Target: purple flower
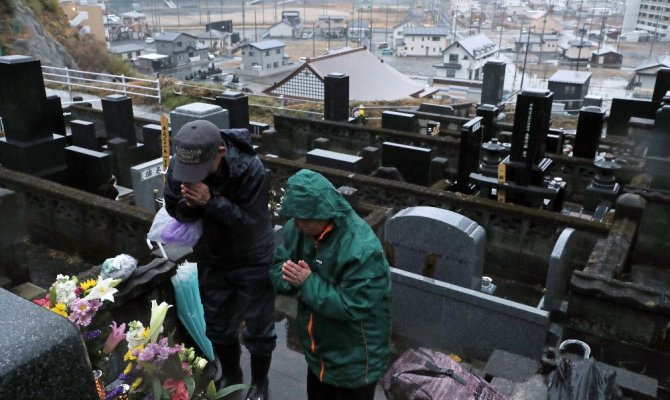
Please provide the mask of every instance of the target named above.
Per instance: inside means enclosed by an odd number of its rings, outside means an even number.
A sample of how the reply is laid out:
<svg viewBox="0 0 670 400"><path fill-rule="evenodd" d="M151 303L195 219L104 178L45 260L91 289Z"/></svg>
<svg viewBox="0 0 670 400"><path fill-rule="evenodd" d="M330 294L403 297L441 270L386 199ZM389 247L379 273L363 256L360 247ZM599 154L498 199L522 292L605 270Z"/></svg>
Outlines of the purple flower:
<svg viewBox="0 0 670 400"><path fill-rule="evenodd" d="M99 300L88 300L76 298L70 304L71 313L67 318L80 327L85 327L89 325L94 315L95 315L101 304Z"/></svg>
<svg viewBox="0 0 670 400"><path fill-rule="evenodd" d="M101 331L99 330L91 330L93 331L84 332L82 335L83 339L87 341L93 340L101 336Z"/></svg>

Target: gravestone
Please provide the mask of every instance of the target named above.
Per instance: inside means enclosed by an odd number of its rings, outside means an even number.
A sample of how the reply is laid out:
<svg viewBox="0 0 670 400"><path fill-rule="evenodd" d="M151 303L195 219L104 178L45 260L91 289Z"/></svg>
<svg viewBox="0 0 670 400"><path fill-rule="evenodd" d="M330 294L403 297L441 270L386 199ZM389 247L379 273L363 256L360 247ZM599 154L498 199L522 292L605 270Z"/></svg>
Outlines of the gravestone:
<svg viewBox="0 0 670 400"><path fill-rule="evenodd" d="M249 132L252 134L261 134L271 128L269 124L259 122L251 121L249 124Z"/></svg>
<svg viewBox="0 0 670 400"><path fill-rule="evenodd" d="M483 118L481 122L483 126L482 137L482 142L485 143L496 137L495 134L497 126L497 122L500 112L499 108L491 104L483 104L478 106L476 111L476 115Z"/></svg>
<svg viewBox="0 0 670 400"><path fill-rule="evenodd" d="M0 56L0 114L4 136L0 138L0 163L5 167L48 179L62 180L65 169L64 149L66 144L65 137L51 131L45 119L47 114L47 101L40 61L32 57L19 55Z"/></svg>
<svg viewBox="0 0 670 400"><path fill-rule="evenodd" d="M481 104L490 104L495 106L499 105L502 101L504 85L506 64L505 61L499 60L490 60L484 65L483 70L484 77L483 78L481 100Z"/></svg>
<svg viewBox="0 0 670 400"><path fill-rule="evenodd" d="M0 258L0 288L10 288L19 284L30 281L30 272L26 263L21 262L21 251L19 245L24 239L25 227L24 212L24 208L20 203L19 198L15 192L4 188L0 188L0 215L2 215L3 221L0 225L0 254L3 254Z"/></svg>
<svg viewBox="0 0 670 400"><path fill-rule="evenodd" d="M158 194L158 197L162 197L164 186L164 176L162 173L162 157L157 159L138 165L132 167L130 171L132 182L132 188L134 192L134 200L136 206L153 212L157 211L156 206L156 190Z"/></svg>
<svg viewBox="0 0 670 400"><path fill-rule="evenodd" d="M670 105L665 105L657 111L652 134L649 141L649 145L647 155L649 157L667 158L670 154Z"/></svg>
<svg viewBox="0 0 670 400"><path fill-rule="evenodd" d="M382 146L382 167L396 167L406 182L422 185L427 185L429 182L430 164L432 157L432 149L412 146L389 142L384 142Z"/></svg>
<svg viewBox="0 0 670 400"><path fill-rule="evenodd" d="M219 106L200 102L195 102L182 106L178 107L170 113L171 136L175 136L179 131L183 125L189 122L197 120L206 120L213 123L215 125L220 129L229 129L229 122L228 111L223 109Z"/></svg>
<svg viewBox="0 0 670 400"><path fill-rule="evenodd" d="M45 111L44 117L45 121L45 129L49 132L64 136L66 135L65 121L60 97L56 95L46 96Z"/></svg>
<svg viewBox="0 0 670 400"><path fill-rule="evenodd" d="M650 119L654 119L658 107L658 103L654 103L649 101L634 99L613 98L611 104L610 111L607 122L607 135L624 136L628 135L628 126L630 118L634 117Z"/></svg>
<svg viewBox="0 0 670 400"><path fill-rule="evenodd" d="M661 68L657 71L656 78L652 98L652 102L659 104L663 98L670 89L670 68Z"/></svg>
<svg viewBox="0 0 670 400"><path fill-rule="evenodd" d="M363 173L369 174L375 170L379 167L380 159L380 148L372 146L367 146L362 149L360 154L363 159Z"/></svg>
<svg viewBox="0 0 670 400"><path fill-rule="evenodd" d="M313 148L315 149L319 149L328 150L331 146L330 139L321 137L314 139L313 144Z"/></svg>
<svg viewBox="0 0 670 400"><path fill-rule="evenodd" d="M585 107L589 106L593 106L602 108L603 99L601 96L593 95L586 95L584 98L583 102L583 106Z"/></svg>
<svg viewBox="0 0 670 400"><path fill-rule="evenodd" d="M382 111L382 128L387 129L399 130L402 131L416 133L418 132L419 126L418 120L414 114L400 112L394 111Z"/></svg>
<svg viewBox="0 0 670 400"><path fill-rule="evenodd" d="M62 399L99 400L87 352L79 331L70 321L55 313L0 288L0 309L12 311L0 313L0 398L21 400L34 399Z"/></svg>
<svg viewBox="0 0 670 400"><path fill-rule="evenodd" d="M446 177L448 168L448 159L443 157L436 157L431 160L430 169L430 174L429 172L430 177L429 182L431 185Z"/></svg>
<svg viewBox="0 0 670 400"><path fill-rule="evenodd" d="M97 151L101 150L96 136L94 123L92 122L81 120L73 120L69 122L72 135L72 145L79 147Z"/></svg>
<svg viewBox="0 0 670 400"><path fill-rule="evenodd" d="M459 151L457 179L454 185L454 190L464 193L470 193L472 188L469 179L470 173L478 171L480 149L482 141L482 117L475 117L463 125L461 131L459 147Z"/></svg>
<svg viewBox="0 0 670 400"><path fill-rule="evenodd" d="M248 97L242 93L230 91L226 91L216 97L214 103L224 109L228 111L229 121L229 128L240 128L249 129L249 102Z"/></svg>
<svg viewBox="0 0 670 400"><path fill-rule="evenodd" d="M121 138L126 140L131 148L137 144L137 136L135 130L135 120L133 111L132 100L127 96L119 94L105 96L101 101L102 103L105 131L107 140L115 138Z"/></svg>
<svg viewBox="0 0 670 400"><path fill-rule="evenodd" d="M142 125L142 129L144 141L144 155L149 159L154 159L162 156L162 147L161 126L157 124L148 124L143 126Z"/></svg>
<svg viewBox="0 0 670 400"><path fill-rule="evenodd" d="M528 185L541 185L543 178L543 172L538 168L544 156L546 145L546 138L549 128L553 98L553 93L547 90L531 90L527 89L518 94L511 142L512 146L509 158L505 162L507 166L507 180L523 186Z"/></svg>
<svg viewBox="0 0 670 400"><path fill-rule="evenodd" d="M479 291L483 271L486 234L484 229L473 221L459 214L447 210L431 207L418 206L404 209L393 216L385 223L385 242L393 248L393 267L452 284Z"/></svg>
<svg viewBox="0 0 670 400"><path fill-rule="evenodd" d="M67 165L67 171L68 185L92 193L98 193L102 185L107 184L112 176L112 156L108 154L75 146L70 146L65 149L65 157Z"/></svg>
<svg viewBox="0 0 670 400"><path fill-rule="evenodd" d="M437 114L445 116L451 116L455 115L455 111L452 106L437 104L425 103L421 103L417 111L429 113Z"/></svg>
<svg viewBox="0 0 670 400"><path fill-rule="evenodd" d="M362 157L345 154L322 149L316 149L309 151L306 155L306 163L357 173L362 172L363 163L363 159Z"/></svg>
<svg viewBox="0 0 670 400"><path fill-rule="evenodd" d="M592 106L584 107L580 110L573 150L573 156L578 157L586 158L594 160L598 147L604 123L605 112L598 107Z"/></svg>
<svg viewBox="0 0 670 400"><path fill-rule="evenodd" d="M324 78L324 119L334 121L349 121L349 76L346 74L334 72L327 74Z"/></svg>
<svg viewBox="0 0 670 400"><path fill-rule="evenodd" d="M573 228L565 228L557 240L554 246L550 257L545 286L545 293L542 304L542 309L548 311L558 310L562 300L567 300L568 288L569 283L574 267L572 263L572 257L576 239L576 235Z"/></svg>
<svg viewBox="0 0 670 400"><path fill-rule="evenodd" d="M114 138L107 141L108 149L112 153L113 169L113 173L117 178L119 185L127 188L132 186L130 170L132 163L129 151L129 144L126 140L119 138Z"/></svg>

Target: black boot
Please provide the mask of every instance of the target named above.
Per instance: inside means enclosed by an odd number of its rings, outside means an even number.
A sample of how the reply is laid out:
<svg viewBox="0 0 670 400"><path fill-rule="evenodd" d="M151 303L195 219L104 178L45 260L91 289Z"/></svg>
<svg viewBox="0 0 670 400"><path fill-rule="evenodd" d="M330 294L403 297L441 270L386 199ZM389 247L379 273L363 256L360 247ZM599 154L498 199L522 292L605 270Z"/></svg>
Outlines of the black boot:
<svg viewBox="0 0 670 400"><path fill-rule="evenodd" d="M268 373L270 368L272 353L262 353L260 354L251 355L251 367L252 379L251 386L245 398L247 400L265 400L269 399L268 394L268 385L269 387Z"/></svg>
<svg viewBox="0 0 670 400"><path fill-rule="evenodd" d="M239 343L223 346L219 345L214 346L221 366L221 377L215 383L218 389L224 388L231 385L243 383L242 371L240 367L240 363L241 349Z"/></svg>

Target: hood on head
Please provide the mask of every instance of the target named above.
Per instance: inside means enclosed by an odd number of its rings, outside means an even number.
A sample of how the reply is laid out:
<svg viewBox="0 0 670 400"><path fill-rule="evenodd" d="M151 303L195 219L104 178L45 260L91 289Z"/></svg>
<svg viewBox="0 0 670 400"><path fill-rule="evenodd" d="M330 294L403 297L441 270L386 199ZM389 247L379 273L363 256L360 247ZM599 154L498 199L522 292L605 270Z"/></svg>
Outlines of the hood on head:
<svg viewBox="0 0 670 400"><path fill-rule="evenodd" d="M282 216L300 219L335 220L347 214L353 210L348 202L324 176L311 170L303 169L289 178L287 184L279 213Z"/></svg>

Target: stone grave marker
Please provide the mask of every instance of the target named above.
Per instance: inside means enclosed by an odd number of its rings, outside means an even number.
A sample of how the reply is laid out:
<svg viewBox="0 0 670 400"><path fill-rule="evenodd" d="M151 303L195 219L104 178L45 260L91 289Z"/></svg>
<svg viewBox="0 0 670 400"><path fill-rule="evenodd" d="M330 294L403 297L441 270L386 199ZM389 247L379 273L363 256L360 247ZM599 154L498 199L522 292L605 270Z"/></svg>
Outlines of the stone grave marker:
<svg viewBox="0 0 670 400"><path fill-rule="evenodd" d="M113 168L113 172L117 179L119 186L131 187L132 181L131 182L130 168L132 164L129 151L129 143L124 139L118 138L114 138L107 141L108 149L112 154Z"/></svg>
<svg viewBox="0 0 670 400"><path fill-rule="evenodd" d="M393 247L393 267L448 283L475 290L480 290L484 263L485 241L485 230L473 221L459 214L447 210L431 207L420 206L403 209L385 223L385 243Z"/></svg>
<svg viewBox="0 0 670 400"><path fill-rule="evenodd" d="M568 286L574 268L571 264L575 240L576 236L573 228L565 228L562 232L555 244L550 257L545 288L545 293L542 305L542 310L551 311L558 309L562 300L567 300Z"/></svg>
<svg viewBox="0 0 670 400"><path fill-rule="evenodd" d="M605 112L598 107L591 106L581 108L579 115L575 139L573 149L573 155L576 157L581 157L593 160L596 154L600 140L604 123Z"/></svg>
<svg viewBox="0 0 670 400"><path fill-rule="evenodd" d="M101 151L96 135L95 128L95 124L92 122L81 120L70 120L70 125L72 136L72 145L79 147L97 151Z"/></svg>
<svg viewBox="0 0 670 400"><path fill-rule="evenodd" d="M463 125L461 131L459 148L457 179L453 188L462 193L467 193L471 192L471 185L469 179L470 173L477 172L479 165L479 157L483 131L482 124L483 117L475 117Z"/></svg>
<svg viewBox="0 0 670 400"><path fill-rule="evenodd" d="M132 167L130 171L134 196L135 205L139 207L153 212L157 211L156 198L163 196L164 182L164 176L162 173L162 157L157 159L141 164ZM155 193L156 189L158 194Z"/></svg>
<svg viewBox="0 0 670 400"><path fill-rule="evenodd" d="M0 399L57 399L99 400L94 381L90 363L85 346L79 331L73 323L51 311L0 288L0 309L12 311L0 313Z"/></svg>
<svg viewBox="0 0 670 400"><path fill-rule="evenodd" d="M483 80L481 98L481 104L490 104L496 106L502 102L505 76L506 62L502 60L492 60L485 63L483 70L484 77Z"/></svg>
<svg viewBox="0 0 670 400"><path fill-rule="evenodd" d="M363 173L369 174L375 170L379 167L380 159L380 148L372 146L367 146L362 149L360 154L363 159Z"/></svg>
<svg viewBox="0 0 670 400"><path fill-rule="evenodd" d="M63 110L60 97L56 95L46 96L44 120L44 128L49 132L64 136L66 136L65 119L64 120Z"/></svg>
<svg viewBox="0 0 670 400"><path fill-rule="evenodd" d="M219 106L200 102L195 102L183 106L177 107L174 111L170 112L171 135L173 136L177 134L183 125L194 120L206 120L213 123L215 125L220 129L229 129L229 122L228 111L223 109Z"/></svg>
<svg viewBox="0 0 670 400"><path fill-rule="evenodd" d="M229 128L241 128L248 129L249 125L249 108L248 97L242 93L230 91L226 91L215 98L215 104L228 111L229 119Z"/></svg>
<svg viewBox="0 0 670 400"><path fill-rule="evenodd" d="M88 192L97 194L101 186L108 183L112 175L112 156L108 154L75 146L70 146L65 149L65 157L67 165L67 173L68 185Z"/></svg>
<svg viewBox="0 0 670 400"><path fill-rule="evenodd" d="M322 149L316 149L309 151L306 155L306 163L343 170L356 173L362 172L363 161L362 157L350 155Z"/></svg>
<svg viewBox="0 0 670 400"><path fill-rule="evenodd" d="M137 143L137 135L135 131L135 120L133 111L132 100L127 96L119 94L105 96L102 100L103 115L106 137L108 141L114 138L121 138L127 140L129 147L134 147Z"/></svg>
<svg viewBox="0 0 670 400"><path fill-rule="evenodd" d="M382 128L417 133L419 129L419 124L418 120L414 114L400 112L394 111L382 111Z"/></svg>
<svg viewBox="0 0 670 400"><path fill-rule="evenodd" d="M142 127L142 129L144 140L144 154L148 159L152 159L157 158L162 156L162 147L161 130L161 126L157 124L147 124Z"/></svg>
<svg viewBox="0 0 670 400"><path fill-rule="evenodd" d="M640 118L653 119L658 108L658 104L645 100L634 99L614 98L612 101L607 123L607 135L626 136L628 133L628 125L631 117L636 117Z"/></svg>
<svg viewBox="0 0 670 400"><path fill-rule="evenodd" d="M652 98L652 102L656 103L660 103L670 88L670 68L661 68L657 71L656 78Z"/></svg>
<svg viewBox="0 0 670 400"><path fill-rule="evenodd" d="M406 181L414 184L425 185L429 184L430 165L432 157L432 149L406 145L390 142L384 142L382 146L382 167L396 167Z"/></svg>

